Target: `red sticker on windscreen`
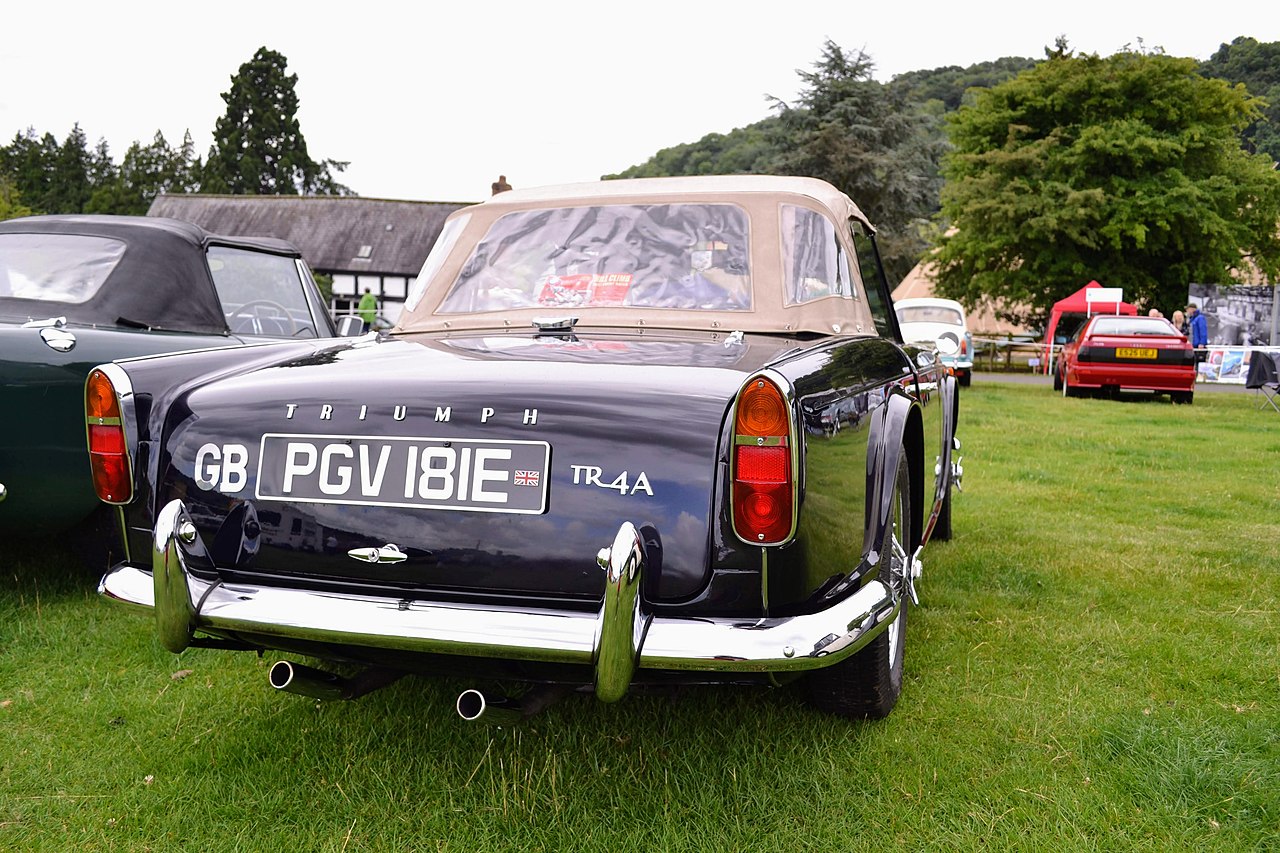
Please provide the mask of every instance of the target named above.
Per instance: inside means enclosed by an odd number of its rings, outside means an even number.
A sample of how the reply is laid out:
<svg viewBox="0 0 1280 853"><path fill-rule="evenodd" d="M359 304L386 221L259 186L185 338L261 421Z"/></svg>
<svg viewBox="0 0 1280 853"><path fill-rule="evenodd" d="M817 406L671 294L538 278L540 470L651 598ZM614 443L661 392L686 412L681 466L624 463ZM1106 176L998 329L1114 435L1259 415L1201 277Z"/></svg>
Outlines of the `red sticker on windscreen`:
<svg viewBox="0 0 1280 853"><path fill-rule="evenodd" d="M623 304L632 282L632 274L585 274L544 276L540 281L538 304L550 306L617 306Z"/></svg>

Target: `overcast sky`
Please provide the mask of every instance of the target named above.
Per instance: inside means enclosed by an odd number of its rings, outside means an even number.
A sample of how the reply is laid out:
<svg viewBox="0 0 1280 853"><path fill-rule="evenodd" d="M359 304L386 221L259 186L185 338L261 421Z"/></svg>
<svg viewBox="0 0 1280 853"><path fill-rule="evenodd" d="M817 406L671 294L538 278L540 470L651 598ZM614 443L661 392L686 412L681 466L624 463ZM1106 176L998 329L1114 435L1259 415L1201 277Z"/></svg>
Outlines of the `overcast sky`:
<svg viewBox="0 0 1280 853"><path fill-rule="evenodd" d="M1280 9L1273 0L1231 0L1193 5L1141 0L914 2L669 2L434 2L218 2L25 2L6 3L0 40L0 142L31 126L62 140L78 121L92 145L104 137L117 164L135 139L148 143L158 129L175 146L189 129L201 156L206 155L231 77L263 45L282 53L298 78L299 118L312 158L351 161L341 180L362 196L447 201L481 200L500 172L516 187L589 180L647 160L656 150L752 123L770 114L765 95L794 99L798 76L818 59L826 39L870 55L879 81L904 72L1018 56L1040 58L1060 34L1078 51L1110 55L1128 44L1203 59L1238 35L1280 42Z"/></svg>

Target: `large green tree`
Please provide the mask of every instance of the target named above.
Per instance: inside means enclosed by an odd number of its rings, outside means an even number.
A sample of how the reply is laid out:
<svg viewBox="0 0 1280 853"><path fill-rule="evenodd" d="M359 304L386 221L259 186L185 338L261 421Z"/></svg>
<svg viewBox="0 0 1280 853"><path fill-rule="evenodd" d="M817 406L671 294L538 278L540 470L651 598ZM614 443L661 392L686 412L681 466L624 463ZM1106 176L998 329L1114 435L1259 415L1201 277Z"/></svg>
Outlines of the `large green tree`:
<svg viewBox="0 0 1280 853"><path fill-rule="evenodd" d="M810 72L799 72L803 83L794 108L783 105L780 115L790 144L775 163L778 172L822 178L846 192L878 227L880 248L893 283L915 266L932 237L930 219L937 209L941 184L939 164L946 147L938 113L908 99L905 92L873 80L873 60L862 51L847 52L830 40Z"/></svg>
<svg viewBox="0 0 1280 853"><path fill-rule="evenodd" d="M951 227L937 255L939 293L973 305L992 297L1027 307L1012 314L1018 320L1034 322L1046 316L1053 303L1093 279L1124 289L1126 299L1170 311L1185 302L1189 282L1229 282L1248 260L1270 276L1280 272L1280 177L1268 158L1241 149L1237 132L1259 116L1258 102L1243 88L1198 75L1195 60L1127 50L1107 58L1072 54L1062 42L1046 61L1010 81L978 94L973 104L952 113L949 132L955 148L944 163L943 214Z"/></svg>
<svg viewBox="0 0 1280 853"><path fill-rule="evenodd" d="M334 173L344 170L348 163L331 160L315 161L310 157L297 115L299 103L296 91L297 75L286 73L287 59L278 52L262 47L232 76L230 89L221 95L227 106L226 114L216 122L213 145L206 160L201 188L203 192L241 194L348 194L349 190L335 180Z"/></svg>

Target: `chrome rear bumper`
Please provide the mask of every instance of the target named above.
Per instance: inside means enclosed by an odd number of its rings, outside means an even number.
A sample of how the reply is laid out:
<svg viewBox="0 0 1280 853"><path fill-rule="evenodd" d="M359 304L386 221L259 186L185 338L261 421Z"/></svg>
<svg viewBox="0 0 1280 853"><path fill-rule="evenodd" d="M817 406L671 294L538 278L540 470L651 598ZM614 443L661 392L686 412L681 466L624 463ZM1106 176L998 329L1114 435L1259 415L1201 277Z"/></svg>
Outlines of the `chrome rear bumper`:
<svg viewBox="0 0 1280 853"><path fill-rule="evenodd" d="M597 558L607 577L605 597L597 613L477 605L429 603L404 599L203 581L186 570L188 554L203 553L203 546L181 502L174 500L159 513L154 533L151 572L123 564L104 575L98 591L108 599L154 610L161 643L175 653L189 646L197 631L220 635L240 633L377 649L580 664L594 667L596 694L607 702L623 697L637 668L718 672L787 672L813 669L834 664L865 646L896 614L899 604L886 585L874 580L823 611L798 616L754 619L658 616L647 612L640 593L645 566L644 549L635 527L623 522L611 546L601 550Z"/></svg>

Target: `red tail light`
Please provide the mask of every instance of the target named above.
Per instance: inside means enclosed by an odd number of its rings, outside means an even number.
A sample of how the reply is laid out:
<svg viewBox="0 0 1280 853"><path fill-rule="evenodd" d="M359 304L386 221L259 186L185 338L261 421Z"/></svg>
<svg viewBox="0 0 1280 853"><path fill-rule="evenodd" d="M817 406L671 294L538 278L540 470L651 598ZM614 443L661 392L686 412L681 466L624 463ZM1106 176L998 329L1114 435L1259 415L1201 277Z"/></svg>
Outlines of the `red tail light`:
<svg viewBox="0 0 1280 853"><path fill-rule="evenodd" d="M86 382L86 415L87 437L93 483L98 496L102 501L113 504L126 504L132 499L132 474L122 416L116 391L107 375L99 369L94 369Z"/></svg>
<svg viewBox="0 0 1280 853"><path fill-rule="evenodd" d="M779 386L765 376L757 376L747 383L738 396L734 428L734 449L732 461L732 497L734 530L741 540L754 544L772 545L787 541L794 531L795 492L793 431L790 407Z"/></svg>

